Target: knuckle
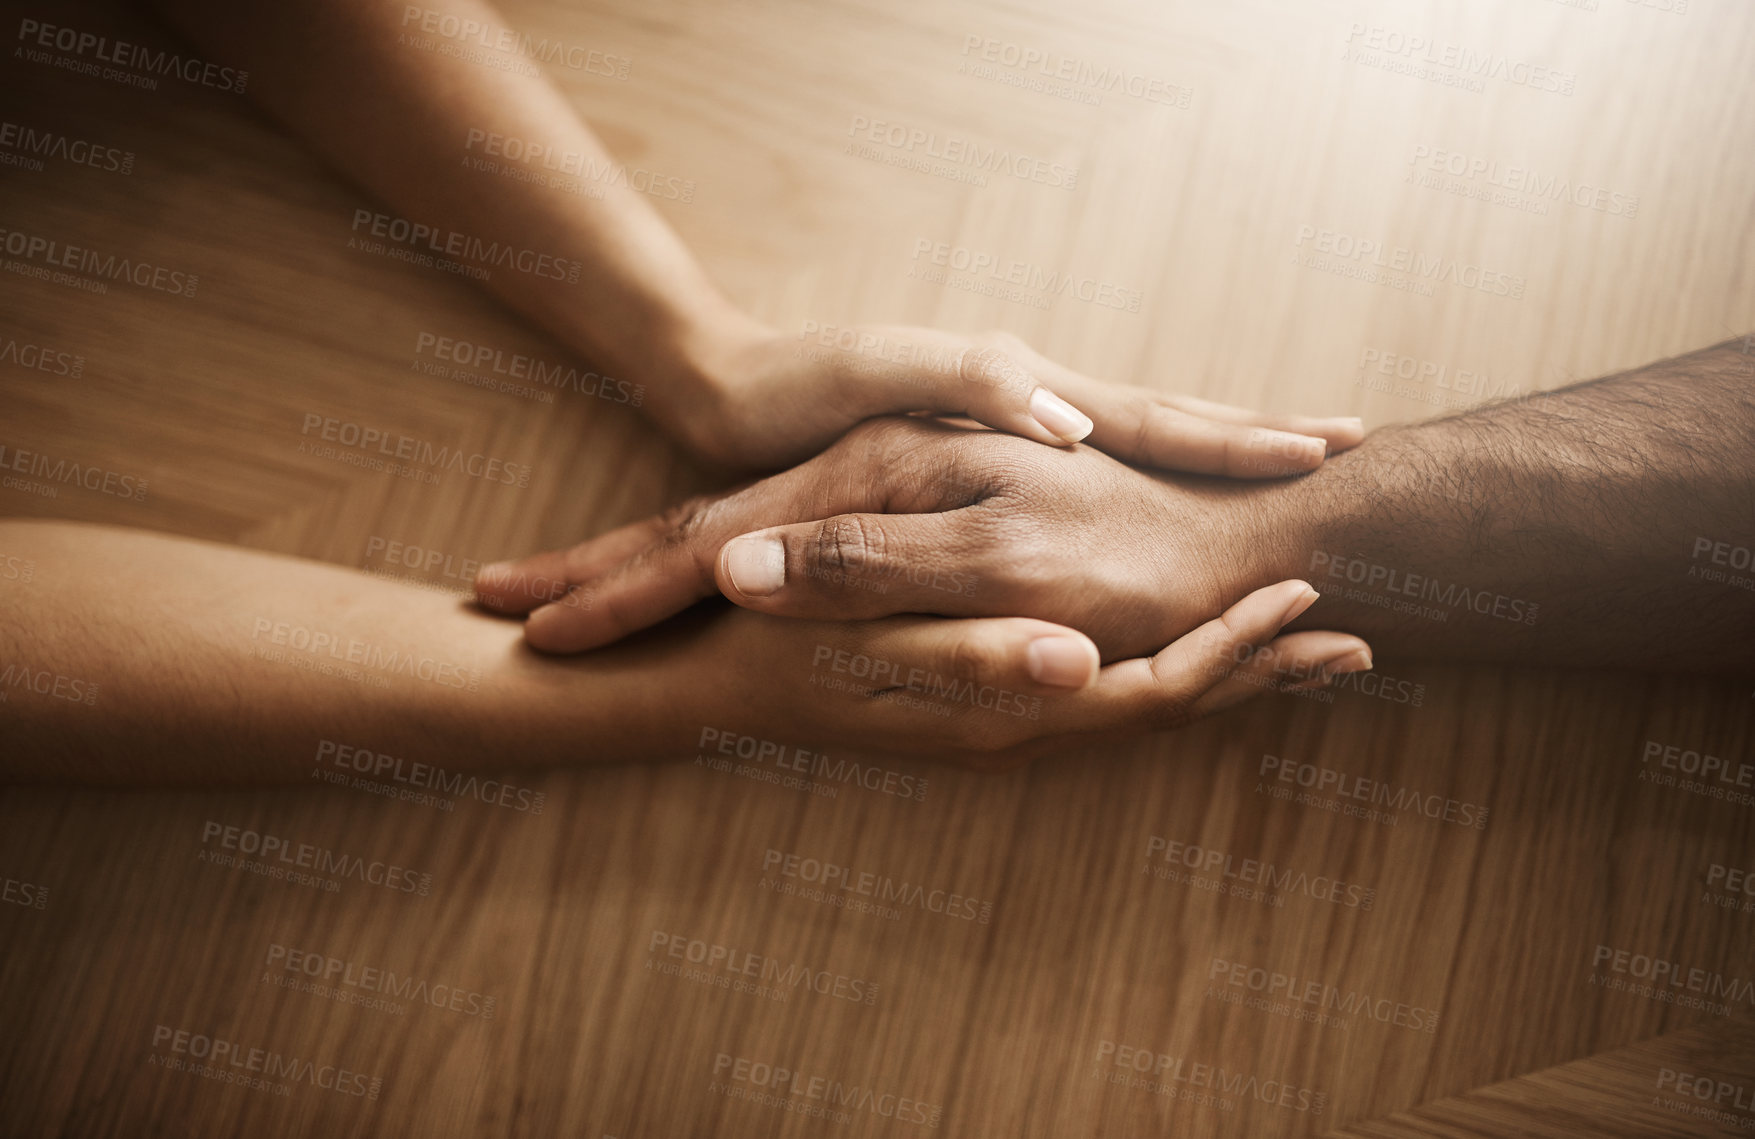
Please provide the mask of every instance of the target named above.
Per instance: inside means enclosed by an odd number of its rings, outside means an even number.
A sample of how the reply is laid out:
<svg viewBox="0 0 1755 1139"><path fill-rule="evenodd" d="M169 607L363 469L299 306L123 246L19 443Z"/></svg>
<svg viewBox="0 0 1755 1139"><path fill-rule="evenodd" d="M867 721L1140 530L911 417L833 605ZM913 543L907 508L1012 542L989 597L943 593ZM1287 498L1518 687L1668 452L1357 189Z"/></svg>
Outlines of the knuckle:
<svg viewBox="0 0 1755 1139"><path fill-rule="evenodd" d="M1033 386L1033 379L1012 354L998 347L988 345L966 349L959 362L957 377L967 385L1020 395Z"/></svg>
<svg viewBox="0 0 1755 1139"><path fill-rule="evenodd" d="M868 460L872 457L906 453L919 445L925 426L920 420L905 416L882 416L864 420L849 431L826 455L835 453L845 446L843 454L851 452L857 460Z"/></svg>
<svg viewBox="0 0 1755 1139"><path fill-rule="evenodd" d="M714 500L706 496L696 496L668 508L659 516L662 529L662 542L674 545L685 544L699 537L709 517Z"/></svg>
<svg viewBox="0 0 1755 1139"><path fill-rule="evenodd" d="M1133 454L1155 458L1167 452L1172 441L1182 430L1186 417L1183 413L1164 406L1145 395L1129 397L1124 406L1124 415L1134 423Z"/></svg>
<svg viewBox="0 0 1755 1139"><path fill-rule="evenodd" d="M820 570L833 573L856 573L876 567L886 553L885 538L881 527L863 517L848 515L826 520L818 526L808 552L811 564Z"/></svg>
<svg viewBox="0 0 1755 1139"><path fill-rule="evenodd" d="M944 666L947 673L958 682L980 683L998 680L1008 673L1009 656L999 644L984 636L961 636L952 642L945 655Z"/></svg>
<svg viewBox="0 0 1755 1139"><path fill-rule="evenodd" d="M666 528L658 542L632 559L639 565L657 572L663 567L674 567L683 564L684 556L693 569L693 574L701 583L712 583L718 551L717 544L707 540L715 526L720 500L703 495L686 501L665 512L663 519Z"/></svg>

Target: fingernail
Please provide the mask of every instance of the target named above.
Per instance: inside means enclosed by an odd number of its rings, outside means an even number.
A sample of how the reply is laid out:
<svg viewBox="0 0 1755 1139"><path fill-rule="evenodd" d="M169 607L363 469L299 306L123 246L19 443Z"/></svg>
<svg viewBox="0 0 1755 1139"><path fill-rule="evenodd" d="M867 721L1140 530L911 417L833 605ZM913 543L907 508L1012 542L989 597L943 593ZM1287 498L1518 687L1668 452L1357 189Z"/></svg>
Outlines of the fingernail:
<svg viewBox="0 0 1755 1139"><path fill-rule="evenodd" d="M1266 429L1252 433L1246 445L1250 450L1261 450L1280 459L1303 463L1307 466L1320 464L1327 454L1327 442L1323 439L1295 432Z"/></svg>
<svg viewBox="0 0 1755 1139"><path fill-rule="evenodd" d="M537 644L544 642L547 631L561 619L561 603L552 603L535 608L526 616L525 631L526 638Z"/></svg>
<svg viewBox="0 0 1755 1139"><path fill-rule="evenodd" d="M1306 584L1303 592L1293 602L1286 611L1280 622L1281 627L1288 624L1302 614L1319 598L1320 594Z"/></svg>
<svg viewBox="0 0 1755 1139"><path fill-rule="evenodd" d="M1362 434L1364 430L1362 418L1358 417L1334 417L1331 421L1337 424L1357 431Z"/></svg>
<svg viewBox="0 0 1755 1139"><path fill-rule="evenodd" d="M1061 398L1042 387L1037 387L1029 401L1031 413L1040 425L1052 434L1069 443L1076 443L1088 436L1094 427L1093 421Z"/></svg>
<svg viewBox="0 0 1755 1139"><path fill-rule="evenodd" d="M509 575L512 569L512 564L509 560L483 565L478 571L476 581L486 577L491 577L503 575Z"/></svg>
<svg viewBox="0 0 1755 1139"><path fill-rule="evenodd" d="M1027 652L1028 671L1032 679L1044 685L1073 689L1083 688L1095 679L1100 663L1093 646L1087 640L1061 635L1048 635L1031 640Z"/></svg>
<svg viewBox="0 0 1755 1139"><path fill-rule="evenodd" d="M771 595L785 584L785 548L782 542L773 538L745 537L732 540L725 548L725 566L733 586L744 595L759 597Z"/></svg>
<svg viewBox="0 0 1755 1139"><path fill-rule="evenodd" d="M1332 675L1339 675L1372 670L1373 666L1373 658L1368 648L1360 648L1342 655L1324 664L1323 671Z"/></svg>

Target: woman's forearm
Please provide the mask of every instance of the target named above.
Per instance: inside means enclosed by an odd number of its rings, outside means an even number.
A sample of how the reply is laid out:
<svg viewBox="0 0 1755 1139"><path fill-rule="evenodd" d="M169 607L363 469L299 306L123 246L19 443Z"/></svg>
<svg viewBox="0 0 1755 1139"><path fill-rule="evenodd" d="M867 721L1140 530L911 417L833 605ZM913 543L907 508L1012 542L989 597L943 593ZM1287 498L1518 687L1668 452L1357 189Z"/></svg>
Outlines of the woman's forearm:
<svg viewBox="0 0 1755 1139"><path fill-rule="evenodd" d="M142 532L66 523L0 520L0 556L17 571L0 580L0 718L6 724L0 778L127 782L306 780L325 743L380 752L454 770L585 763L650 755L659 740L677 755L676 741L644 731L658 682L651 648L563 660L538 657L520 645L520 624L475 612L458 598L318 563Z"/></svg>
<svg viewBox="0 0 1755 1139"><path fill-rule="evenodd" d="M231 4L216 0L153 0L169 21L203 48L250 71L249 94L376 199L361 202L348 221L353 238L413 246L489 273L481 283L609 374L647 386L647 404L663 420L676 417L679 405L702 398L706 360L752 324L719 293L690 252L552 83L517 48L520 36L483 0L425 0L420 6L374 0L298 0L272 5ZM614 71L621 60L567 44L580 50L585 72ZM478 53L483 62L455 57L452 50ZM417 235L404 222L431 227Z"/></svg>

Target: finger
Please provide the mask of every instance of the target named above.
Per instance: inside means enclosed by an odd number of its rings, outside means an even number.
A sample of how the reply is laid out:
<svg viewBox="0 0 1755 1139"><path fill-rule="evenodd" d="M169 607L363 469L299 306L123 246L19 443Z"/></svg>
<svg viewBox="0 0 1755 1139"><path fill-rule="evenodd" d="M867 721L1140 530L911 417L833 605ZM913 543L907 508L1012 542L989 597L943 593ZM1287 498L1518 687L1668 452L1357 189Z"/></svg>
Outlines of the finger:
<svg viewBox="0 0 1755 1139"><path fill-rule="evenodd" d="M1206 716L1268 691L1314 690L1326 687L1335 675L1371 669L1370 647L1357 636L1327 631L1305 631L1276 637L1194 702L1190 709L1190 719Z"/></svg>
<svg viewBox="0 0 1755 1139"><path fill-rule="evenodd" d="M1064 694L1085 689L1097 680L1101 667L1096 646L1087 636L1071 628L1031 618L1006 617L951 620L932 618L898 618L864 624L830 625L827 643L816 645L812 666L814 673L851 677L851 689L864 689L867 694L908 693L930 702L992 711L982 689L1032 695Z"/></svg>
<svg viewBox="0 0 1755 1139"><path fill-rule="evenodd" d="M1096 426L1088 442L1123 460L1198 473L1229 474L1215 458L1211 441L1185 440L1177 431L1184 421L1152 410L1154 405L1212 424L1277 431L1283 438L1258 437L1254 442L1258 451L1271 446L1290 455L1307 454L1315 461L1303 467L1280 460L1267 465L1284 473L1296 473L1320 464L1323 452L1337 452L1357 445L1364 436L1362 421L1354 417L1324 418L1270 414L1222 403L1099 381L1081 374L1020 344L1015 350L1036 375L1089 413ZM1203 466L1192 466L1179 457L1183 445L1192 445ZM1320 451L1309 441L1321 440ZM1247 445L1242 456L1249 458Z"/></svg>
<svg viewBox="0 0 1755 1139"><path fill-rule="evenodd" d="M555 550L483 566L477 573L474 582L475 598L481 605L501 613L520 614L563 597L572 584L565 568L570 550Z"/></svg>
<svg viewBox="0 0 1755 1139"><path fill-rule="evenodd" d="M656 540L662 532L659 518L653 517L621 527L567 549L548 551L484 566L475 574L474 587L477 601L490 609L507 614L522 614L565 597L570 588L586 578L628 558Z"/></svg>
<svg viewBox="0 0 1755 1139"><path fill-rule="evenodd" d="M921 432L938 428L897 421L873 421L830 450L800 466L720 497L697 499L649 524L648 541L617 560L595 550L568 569L574 589L559 601L532 611L526 626L526 641L543 652L570 653L598 647L670 616L718 590L713 571L722 545L734 537L777 524L798 524L861 511L930 511L955 494L967 493L968 486L946 477L957 458L953 449L919 447Z"/></svg>
<svg viewBox="0 0 1755 1139"><path fill-rule="evenodd" d="M570 592L530 613L524 634L531 647L549 653L575 653L605 645L658 622L717 592L713 571L721 546L730 538L776 520L790 522L811 517L813 511L855 509L869 501L883 502L881 470L839 478L829 465L834 457L825 456L720 498L702 498L660 517L625 529L629 533L579 555L580 565L569 569Z"/></svg>
<svg viewBox="0 0 1755 1139"><path fill-rule="evenodd" d="M1166 469L1241 478L1283 477L1313 470L1322 464L1329 447L1325 439L1271 428L1215 420L1173 407L1140 390L1100 384L1081 396L1097 425L1086 442L1123 461Z"/></svg>
<svg viewBox="0 0 1755 1139"><path fill-rule="evenodd" d="M921 410L966 415L987 426L1053 446L1067 446L1087 438L1093 426L1091 418L1041 382L1014 349L971 345L965 338L919 330L872 330L867 334L882 342L891 335L909 338L877 356L853 352L838 355L831 371L839 396L865 416Z"/></svg>
<svg viewBox="0 0 1755 1139"><path fill-rule="evenodd" d="M1269 413L1194 397L1175 395L1158 395L1159 399L1181 410L1215 421L1281 430L1285 432L1324 439L1330 453L1337 453L1358 445L1363 440L1365 433L1362 420L1357 417L1318 417Z"/></svg>
<svg viewBox="0 0 1755 1139"><path fill-rule="evenodd" d="M525 621L525 640L538 651L560 654L575 653L607 644L670 617L715 591L713 575L713 550L690 541L678 539L673 532L628 557L605 574L573 587L559 600L536 608Z"/></svg>
<svg viewBox="0 0 1755 1139"><path fill-rule="evenodd" d="M1318 597L1306 582L1293 580L1265 587L1249 594L1219 616L1188 633L1151 658L1137 658L1104 667L1098 681L1063 713L1082 731L1176 726L1192 718L1194 704L1251 657L1256 647L1272 639L1282 626L1303 612Z"/></svg>
<svg viewBox="0 0 1755 1139"><path fill-rule="evenodd" d="M927 617L896 617L872 622L826 623L814 626L821 636L812 653L809 683L825 697L858 700L857 715L835 716L861 725L860 736L871 747L905 753L957 754L973 759L996 756L1040 734L1039 717L1051 700L1075 698L1095 681L1101 669L1096 645L1076 630L1039 620L1015 617L950 620Z"/></svg>
<svg viewBox="0 0 1755 1139"><path fill-rule="evenodd" d="M746 608L777 615L829 619L867 619L909 612L968 617L982 613L974 598L979 575L973 561L979 527L974 520L980 506L933 514L844 514L809 523L769 528L734 538L720 548L715 567L718 589L731 601Z"/></svg>

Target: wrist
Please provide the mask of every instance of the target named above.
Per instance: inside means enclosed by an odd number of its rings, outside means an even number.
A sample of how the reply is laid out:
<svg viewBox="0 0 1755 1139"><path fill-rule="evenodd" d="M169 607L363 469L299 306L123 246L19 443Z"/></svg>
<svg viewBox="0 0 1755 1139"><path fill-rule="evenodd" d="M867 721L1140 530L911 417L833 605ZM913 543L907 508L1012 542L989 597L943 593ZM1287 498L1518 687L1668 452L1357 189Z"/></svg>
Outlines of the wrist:
<svg viewBox="0 0 1755 1139"><path fill-rule="evenodd" d="M714 401L725 398L738 386L738 362L752 345L773 337L774 329L725 301L719 300L673 320L659 339L654 379L684 399Z"/></svg>
<svg viewBox="0 0 1755 1139"><path fill-rule="evenodd" d="M1322 479L1323 468L1307 476L1288 480L1221 485L1214 548L1221 553L1214 564L1219 606L1228 606L1252 591L1287 579L1307 580L1319 593L1326 592L1319 554L1337 529L1337 511L1345 499L1335 491L1334 479Z"/></svg>
<svg viewBox="0 0 1755 1139"><path fill-rule="evenodd" d="M1367 636L1378 628L1374 622L1384 612L1376 601L1361 598L1356 588L1388 558L1380 539L1388 533L1409 533L1417 524L1397 511L1399 481L1393 472L1400 469L1393 432L1382 432L1359 447L1331 458L1309 475L1286 484L1270 503L1269 524L1276 535L1270 543L1270 565L1279 578L1302 578L1325 597L1291 628L1334 628Z"/></svg>
<svg viewBox="0 0 1755 1139"><path fill-rule="evenodd" d="M647 404L648 410L661 424L701 453L707 453L710 444L730 418L730 413L741 396L751 351L777 334L773 329L726 302L719 302L672 324L655 342Z"/></svg>

